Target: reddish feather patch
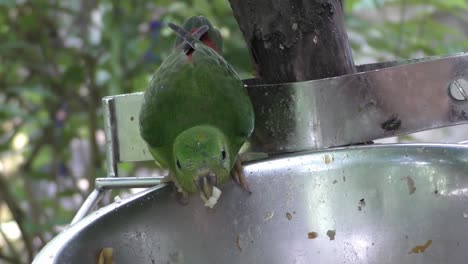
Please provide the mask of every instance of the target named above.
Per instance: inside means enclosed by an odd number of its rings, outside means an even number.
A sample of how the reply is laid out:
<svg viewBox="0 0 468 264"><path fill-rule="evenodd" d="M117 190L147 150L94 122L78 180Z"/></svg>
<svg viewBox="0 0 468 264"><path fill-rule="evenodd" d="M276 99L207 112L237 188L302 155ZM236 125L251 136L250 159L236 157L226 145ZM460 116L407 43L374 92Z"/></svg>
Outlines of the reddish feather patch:
<svg viewBox="0 0 468 264"><path fill-rule="evenodd" d="M219 51L215 45L214 41L211 39L208 33L208 32L204 34L203 34L200 39L201 42L215 50L215 51L219 52Z"/></svg>
<svg viewBox="0 0 468 264"><path fill-rule="evenodd" d="M219 53L219 51L216 47L215 43L214 42L209 35L207 31L206 33L201 36L200 41L209 47L213 49L217 52ZM189 49L191 50L187 53L188 59L191 63L193 59L192 56L194 51L193 49ZM196 28L195 28L191 30L191 33L195 32L198 29Z"/></svg>

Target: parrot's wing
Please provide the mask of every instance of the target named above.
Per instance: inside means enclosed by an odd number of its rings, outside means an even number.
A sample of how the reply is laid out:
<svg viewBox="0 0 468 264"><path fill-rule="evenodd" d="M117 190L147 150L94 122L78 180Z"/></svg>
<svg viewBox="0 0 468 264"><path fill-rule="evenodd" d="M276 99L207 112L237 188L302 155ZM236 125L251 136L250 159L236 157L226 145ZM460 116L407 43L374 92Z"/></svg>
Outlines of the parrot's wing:
<svg viewBox="0 0 468 264"><path fill-rule="evenodd" d="M197 49L193 53L193 58L191 62L182 50L174 50L158 69L145 93L140 112L140 133L150 148L153 156L162 167L174 168L173 146L175 138L188 128L203 124L208 124L218 128L224 133L230 142L230 149L234 151L230 156L234 157L253 129L254 121L252 104L246 90L232 67L213 49L205 45L197 44Z"/></svg>
<svg viewBox="0 0 468 264"><path fill-rule="evenodd" d="M203 56L196 56L199 58L201 57L215 60L221 67L225 68L228 72L234 76L239 80L241 80L240 76L238 74L234 69L231 64L230 64L218 53L212 49L208 48L198 48L197 51L199 54L203 54Z"/></svg>
<svg viewBox="0 0 468 264"><path fill-rule="evenodd" d="M164 156L157 148L153 148L150 146L148 146L151 154L152 155L157 166L162 169L168 169L169 167L168 161L164 158Z"/></svg>
<svg viewBox="0 0 468 264"><path fill-rule="evenodd" d="M198 78L196 81L199 87L203 87L203 89L208 89L206 78L210 80L209 83L214 84L211 92L215 98L222 102L222 106L218 104L214 112L210 115L216 115L222 107L223 117L217 117L221 120L225 120L225 116L230 116L235 124L235 129L223 129L223 132L228 133L230 138L236 141L240 148L251 134L254 128L254 118L253 107L246 89L237 73L229 63L219 54L214 50L206 46L201 46L194 52L193 61L194 67L202 67L199 65L204 65L206 74L204 78ZM225 123L224 121L219 123Z"/></svg>

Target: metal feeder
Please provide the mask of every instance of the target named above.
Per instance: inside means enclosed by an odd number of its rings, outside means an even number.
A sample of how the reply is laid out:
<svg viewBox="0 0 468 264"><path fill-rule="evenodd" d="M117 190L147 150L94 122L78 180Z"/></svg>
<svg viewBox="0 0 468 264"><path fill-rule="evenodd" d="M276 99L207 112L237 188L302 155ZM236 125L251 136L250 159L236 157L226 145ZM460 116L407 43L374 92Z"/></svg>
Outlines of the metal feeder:
<svg viewBox="0 0 468 264"><path fill-rule="evenodd" d="M172 189L157 178L118 178L117 163L151 160L150 155L138 132L138 114L143 93L135 93L104 98L108 164L108 178L96 179L96 189L85 202L68 228L52 240L37 256L34 263L95 263L101 248L112 248L116 263L342 263L466 263L468 240L468 147L461 144L398 144L337 147L382 138L468 122L468 53L447 56L358 66L359 73L334 78L286 84L266 85L256 84L254 80L246 80L256 113L256 127L245 168L252 194L248 195L233 183L222 187L223 193L214 210L207 210L197 195L190 197L188 206L181 206L173 196ZM90 213L94 206L108 189L118 187L153 187Z"/></svg>

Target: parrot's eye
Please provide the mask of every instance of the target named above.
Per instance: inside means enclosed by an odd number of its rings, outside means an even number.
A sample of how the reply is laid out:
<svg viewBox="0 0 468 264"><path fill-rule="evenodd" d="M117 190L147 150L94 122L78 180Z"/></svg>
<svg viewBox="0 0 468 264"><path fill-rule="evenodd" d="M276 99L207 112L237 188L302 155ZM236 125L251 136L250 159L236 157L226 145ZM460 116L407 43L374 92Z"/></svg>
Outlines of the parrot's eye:
<svg viewBox="0 0 468 264"><path fill-rule="evenodd" d="M222 159L225 160L226 158L226 152L223 148L222 150L222 154L221 152L222 156Z"/></svg>
<svg viewBox="0 0 468 264"><path fill-rule="evenodd" d="M177 158L176 164L179 169L182 169L180 163L178 159Z"/></svg>

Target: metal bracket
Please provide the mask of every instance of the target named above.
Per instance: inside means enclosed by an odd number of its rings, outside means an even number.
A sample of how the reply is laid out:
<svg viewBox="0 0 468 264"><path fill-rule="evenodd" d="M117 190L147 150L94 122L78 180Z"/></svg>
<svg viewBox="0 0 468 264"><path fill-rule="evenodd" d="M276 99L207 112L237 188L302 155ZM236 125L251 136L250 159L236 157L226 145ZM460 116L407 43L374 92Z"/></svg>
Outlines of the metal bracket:
<svg viewBox="0 0 468 264"><path fill-rule="evenodd" d="M255 152L278 153L333 147L365 142L376 139L458 124L468 123L468 100L459 100L450 94L450 84L461 79L468 80L468 53L398 62L390 62L359 66L360 73L325 79L285 84L262 85L256 84L249 86L248 91L254 105L256 125L250 151Z"/></svg>
<svg viewBox="0 0 468 264"><path fill-rule="evenodd" d="M363 65L357 67L359 73L325 79L283 84L261 84L255 79L244 80L255 109L255 130L247 153L282 153L347 145L387 137L458 124L468 123L468 98L462 97L468 93L468 87L463 86L468 80L468 53L460 53L452 55ZM117 163L153 160L139 133L138 119L143 93L134 93L107 97L103 98L105 132L107 140L108 179L96 179L96 186L100 187L93 192L83 205L73 220L72 224L84 217L94 206L108 188L119 187L149 187L161 183L161 178L144 179L134 178L115 178L118 174ZM450 87L455 83L454 90ZM458 95L452 94L458 90Z"/></svg>

